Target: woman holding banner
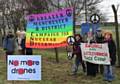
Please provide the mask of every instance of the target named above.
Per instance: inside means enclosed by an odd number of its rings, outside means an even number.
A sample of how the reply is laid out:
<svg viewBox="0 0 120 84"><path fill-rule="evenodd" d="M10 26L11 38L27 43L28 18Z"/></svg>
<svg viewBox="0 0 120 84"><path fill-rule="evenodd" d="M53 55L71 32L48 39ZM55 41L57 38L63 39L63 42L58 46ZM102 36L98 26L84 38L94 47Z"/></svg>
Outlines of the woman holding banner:
<svg viewBox="0 0 120 84"><path fill-rule="evenodd" d="M79 64L81 63L83 68L83 72L86 72L86 68L83 60L82 59L82 55L80 45L81 41L82 43L82 38L80 34L76 34L75 37L75 43L73 45L73 56L76 55L75 62L75 63L73 67L73 74L75 75L77 73Z"/></svg>
<svg viewBox="0 0 120 84"><path fill-rule="evenodd" d="M97 29L96 31L95 38L96 43L104 43L104 37L102 33L102 30L101 29ZM97 65L96 67L97 71L96 69L97 73L101 72L99 73L103 74L103 69L104 71L103 66L104 65Z"/></svg>
<svg viewBox="0 0 120 84"><path fill-rule="evenodd" d="M110 56L110 60L111 64L109 65L105 65L104 68L104 80L110 82L113 80L114 80L115 76L114 75L114 68L116 60L116 47L115 42L114 42L112 37L112 33L108 32L106 32L104 36L105 40L104 38L104 42L108 43L109 52Z"/></svg>
<svg viewBox="0 0 120 84"><path fill-rule="evenodd" d="M96 75L97 69L97 65L90 62L86 62L87 70L87 76L90 76L95 77ZM92 31L91 29L87 34L87 43L90 44L95 43L96 42Z"/></svg>

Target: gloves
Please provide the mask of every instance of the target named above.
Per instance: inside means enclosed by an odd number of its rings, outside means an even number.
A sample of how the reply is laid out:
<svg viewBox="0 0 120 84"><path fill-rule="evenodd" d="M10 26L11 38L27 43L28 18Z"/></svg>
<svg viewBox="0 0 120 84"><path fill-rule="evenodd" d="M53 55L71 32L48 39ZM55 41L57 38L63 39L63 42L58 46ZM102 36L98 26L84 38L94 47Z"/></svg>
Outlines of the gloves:
<svg viewBox="0 0 120 84"><path fill-rule="evenodd" d="M72 52L68 52L67 56L68 60L72 60L73 56L73 53Z"/></svg>

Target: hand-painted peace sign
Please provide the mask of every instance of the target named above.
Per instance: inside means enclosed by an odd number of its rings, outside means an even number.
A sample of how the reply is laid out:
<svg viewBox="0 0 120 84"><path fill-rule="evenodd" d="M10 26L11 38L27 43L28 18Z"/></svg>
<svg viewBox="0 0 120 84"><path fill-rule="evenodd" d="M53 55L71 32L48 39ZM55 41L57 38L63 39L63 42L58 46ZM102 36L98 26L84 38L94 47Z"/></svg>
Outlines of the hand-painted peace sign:
<svg viewBox="0 0 120 84"><path fill-rule="evenodd" d="M93 14L92 16L91 14L90 21L94 24L96 24L100 22L100 16L97 14Z"/></svg>
<svg viewBox="0 0 120 84"><path fill-rule="evenodd" d="M67 9L66 11L66 15L69 17L73 16L72 15L72 10L71 9Z"/></svg>
<svg viewBox="0 0 120 84"><path fill-rule="evenodd" d="M74 37L73 36L69 36L67 39L68 46L69 45L73 45L75 41Z"/></svg>

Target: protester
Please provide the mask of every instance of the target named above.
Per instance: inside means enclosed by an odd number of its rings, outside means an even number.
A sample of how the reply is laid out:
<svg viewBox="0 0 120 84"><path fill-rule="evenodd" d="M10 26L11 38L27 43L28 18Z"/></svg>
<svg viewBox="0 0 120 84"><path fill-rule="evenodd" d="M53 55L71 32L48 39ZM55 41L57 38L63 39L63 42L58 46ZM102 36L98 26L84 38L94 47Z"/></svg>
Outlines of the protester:
<svg viewBox="0 0 120 84"><path fill-rule="evenodd" d="M22 54L25 55L25 47L26 49L25 44L25 38L26 37L22 38L21 44L22 50Z"/></svg>
<svg viewBox="0 0 120 84"><path fill-rule="evenodd" d="M10 30L7 35L3 40L3 47L6 52L6 62L7 60L7 56L9 55L13 55L14 53L15 47L15 43L14 36Z"/></svg>
<svg viewBox="0 0 120 84"><path fill-rule="evenodd" d="M21 55L22 53L22 49L21 44L22 38L20 36L21 32L19 31L17 31L17 39L16 40L18 53Z"/></svg>
<svg viewBox="0 0 120 84"><path fill-rule="evenodd" d="M26 55L32 55L33 53L33 52L32 48L26 48Z"/></svg>
<svg viewBox="0 0 120 84"><path fill-rule="evenodd" d="M108 32L106 32L104 36L105 39L104 42L108 43L109 52L110 56L110 60L111 64L109 65L105 65L104 68L104 80L110 82L114 80L115 79L115 75L114 71L116 59L116 47L115 42L114 42L112 37L112 33Z"/></svg>
<svg viewBox="0 0 120 84"><path fill-rule="evenodd" d="M96 31L95 38L96 43L103 43L104 42L104 38L102 32L102 30L101 29L97 29ZM97 73L101 72L99 73L103 74L103 65L96 65L96 67L97 71L96 69Z"/></svg>
<svg viewBox="0 0 120 84"><path fill-rule="evenodd" d="M75 42L73 46L73 56L75 56L76 54L75 63L73 67L73 73L75 76L76 72L77 74L78 68L81 62L83 68L83 72L86 72L86 68L84 63L82 59L82 55L80 45L81 41L82 43L82 38L80 34L76 34L75 37Z"/></svg>
<svg viewBox="0 0 120 84"><path fill-rule="evenodd" d="M18 47L18 51L20 55L24 55L25 53L25 31L17 31L17 41L16 39Z"/></svg>
<svg viewBox="0 0 120 84"><path fill-rule="evenodd" d="M90 76L95 77L96 75L96 69L97 71L96 66L98 65L88 62L86 62L87 68L87 76ZM89 33L88 31L87 42L89 44L95 43L95 39L93 34L92 31L92 29Z"/></svg>
<svg viewBox="0 0 120 84"><path fill-rule="evenodd" d="M31 48L25 48L26 52L26 55L33 55L33 49ZM26 41L26 38L25 39Z"/></svg>

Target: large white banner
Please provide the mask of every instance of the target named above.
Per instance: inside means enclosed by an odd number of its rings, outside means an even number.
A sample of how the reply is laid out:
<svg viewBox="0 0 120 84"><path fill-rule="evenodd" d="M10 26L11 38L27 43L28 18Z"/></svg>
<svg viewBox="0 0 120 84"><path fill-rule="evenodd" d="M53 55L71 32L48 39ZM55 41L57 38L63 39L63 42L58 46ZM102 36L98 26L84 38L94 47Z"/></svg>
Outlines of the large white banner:
<svg viewBox="0 0 120 84"><path fill-rule="evenodd" d="M82 55L82 59L85 61L90 62L95 64L99 64L110 65L110 59L109 55L108 44L106 43L102 44L94 43L88 44L90 43L81 43L80 47L81 45Z"/></svg>
<svg viewBox="0 0 120 84"><path fill-rule="evenodd" d="M8 56L7 67L7 80L41 80L41 56L38 56L34 55L36 56L24 55L10 55Z"/></svg>

